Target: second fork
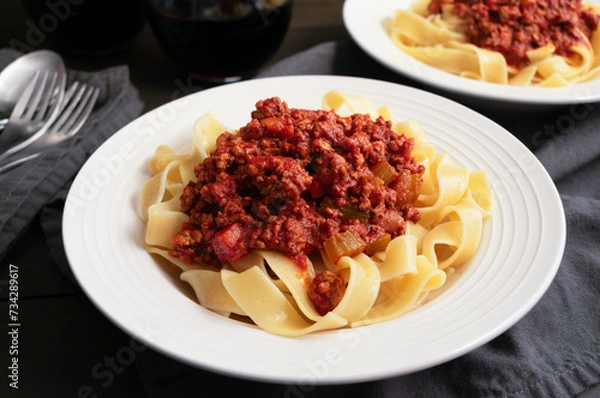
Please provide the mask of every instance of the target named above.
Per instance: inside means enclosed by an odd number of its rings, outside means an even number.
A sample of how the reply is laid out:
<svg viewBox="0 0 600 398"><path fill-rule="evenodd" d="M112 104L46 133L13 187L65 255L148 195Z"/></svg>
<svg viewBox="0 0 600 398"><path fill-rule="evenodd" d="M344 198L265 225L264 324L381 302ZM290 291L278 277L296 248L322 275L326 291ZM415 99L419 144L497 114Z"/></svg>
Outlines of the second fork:
<svg viewBox="0 0 600 398"><path fill-rule="evenodd" d="M45 131L45 126L56 119L64 94L64 87L67 76L63 73L51 73L37 71L31 82L21 96L10 116L8 123L0 135L0 160L5 158L29 145L41 136Z"/></svg>
<svg viewBox="0 0 600 398"><path fill-rule="evenodd" d="M49 124L46 128L46 132L40 138L24 149L7 158L0 160L0 173L7 171L25 162L35 158L40 155L42 151L59 143L75 135L81 128L88 118L92 111L99 94L99 89L75 81L69 88L65 94L64 100L59 111L59 115L53 123Z"/></svg>

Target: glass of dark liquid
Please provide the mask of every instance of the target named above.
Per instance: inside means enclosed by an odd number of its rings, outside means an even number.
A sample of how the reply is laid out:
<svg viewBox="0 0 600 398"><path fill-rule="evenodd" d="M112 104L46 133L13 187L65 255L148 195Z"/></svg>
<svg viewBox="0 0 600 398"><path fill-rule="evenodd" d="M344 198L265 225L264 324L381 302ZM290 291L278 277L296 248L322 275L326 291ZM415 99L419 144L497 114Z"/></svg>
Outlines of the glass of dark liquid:
<svg viewBox="0 0 600 398"><path fill-rule="evenodd" d="M145 19L143 0L64 0L58 1L36 0L21 0L38 30L37 35L43 37L47 37L58 46L60 50L70 54L98 56L117 53L127 49L141 29Z"/></svg>
<svg viewBox="0 0 600 398"><path fill-rule="evenodd" d="M292 12L292 0L145 0L147 17L158 40L169 56L188 76L201 81L216 83L232 82L251 76L273 56L280 46L287 32Z"/></svg>

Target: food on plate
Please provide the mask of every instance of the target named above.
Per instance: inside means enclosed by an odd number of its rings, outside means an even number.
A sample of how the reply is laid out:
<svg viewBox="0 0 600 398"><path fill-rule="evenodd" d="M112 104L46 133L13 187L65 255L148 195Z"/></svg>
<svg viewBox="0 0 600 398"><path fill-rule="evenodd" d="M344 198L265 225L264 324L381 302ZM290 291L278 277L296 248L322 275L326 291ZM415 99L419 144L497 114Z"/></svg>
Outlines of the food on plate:
<svg viewBox="0 0 600 398"><path fill-rule="evenodd" d="M521 86L557 87L589 81L600 77L600 32L598 26L600 7L577 0L536 1L525 0L418 0L411 4L410 10L396 10L393 16L385 22L385 28L395 44L412 57L429 65L460 76L493 83Z"/></svg>
<svg viewBox="0 0 600 398"><path fill-rule="evenodd" d="M444 286L448 274L473 256L481 240L483 220L492 213L492 195L485 173L459 167L446 155L438 155L417 122L405 121L393 125L388 107L376 108L365 98L337 92L326 93L321 110L295 109L277 97L258 101L248 123L236 130L227 129L209 112L194 122L192 153L181 156L168 146L159 146L148 164L153 176L145 182L141 194L141 208L146 221L146 251L162 256L182 269L181 279L191 285L201 305L220 314L246 317L264 330L275 334L296 336L318 331L378 323L399 317L422 302L429 292Z"/></svg>
<svg viewBox="0 0 600 398"><path fill-rule="evenodd" d="M358 253L384 239L402 235L405 229L404 220L418 222L418 214L412 205L418 193L423 167L411 157L412 142L404 136L394 133L383 118L372 120L369 115L354 114L351 118L338 116L335 112L291 109L277 97L259 101L251 115L252 120L235 133L225 132L218 137L216 149L194 169L198 180L187 185L181 195L182 211L191 217L173 240L171 255L185 261L220 266L237 261L253 250L276 250L291 258L303 269L306 257L323 247L334 263L347 252L346 245L356 249Z"/></svg>

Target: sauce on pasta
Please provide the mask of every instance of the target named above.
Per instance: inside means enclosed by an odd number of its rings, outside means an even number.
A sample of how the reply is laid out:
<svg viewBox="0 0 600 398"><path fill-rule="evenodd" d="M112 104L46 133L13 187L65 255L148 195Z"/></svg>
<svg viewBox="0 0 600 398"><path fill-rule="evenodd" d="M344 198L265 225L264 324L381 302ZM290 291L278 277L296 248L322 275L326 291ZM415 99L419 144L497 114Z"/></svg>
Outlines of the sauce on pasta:
<svg viewBox="0 0 600 398"><path fill-rule="evenodd" d="M483 48L499 52L505 57L508 64L519 68L529 63L527 52L550 44L555 46L555 55L569 56L573 54L571 49L574 45L584 43L583 37L590 39L598 24L599 17L591 8L583 7L581 0L436 0L431 0L428 7L429 12L433 14L441 13L443 5L452 5L453 13L464 22L464 32L469 42Z"/></svg>
<svg viewBox="0 0 600 398"><path fill-rule="evenodd" d="M251 120L235 134L226 132L219 136L215 150L194 169L198 180L187 185L181 196L181 210L191 216L173 240L170 254L185 261L219 266L239 260L252 250L260 249L275 250L294 258L301 268L306 256L323 248L334 254L339 246L356 244L354 255L404 233L406 220L417 222L420 214L412 206L417 197L424 167L411 158L412 140L392 131L390 122L380 118L372 120L369 115L359 114L342 117L333 111L292 109L277 97L257 102Z"/></svg>

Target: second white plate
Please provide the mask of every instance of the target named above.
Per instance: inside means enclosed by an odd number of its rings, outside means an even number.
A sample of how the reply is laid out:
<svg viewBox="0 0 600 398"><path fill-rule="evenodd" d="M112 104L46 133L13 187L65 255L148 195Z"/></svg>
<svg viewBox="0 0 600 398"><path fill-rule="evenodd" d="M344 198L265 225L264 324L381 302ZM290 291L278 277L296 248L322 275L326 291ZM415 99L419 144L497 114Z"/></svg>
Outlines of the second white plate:
<svg viewBox="0 0 600 398"><path fill-rule="evenodd" d="M411 57L396 46L389 37L384 27L384 21L392 16L396 9L409 9L413 0L379 0L375 3L370 0L345 0L343 10L343 18L345 26L356 43L368 54L380 63L401 74L420 82L468 97L484 99L498 103L541 105L559 105L588 102L594 102L600 100L600 80L558 88L520 87L509 86L477 81L453 75L429 66ZM591 0L592 3L599 3L599 0Z"/></svg>

